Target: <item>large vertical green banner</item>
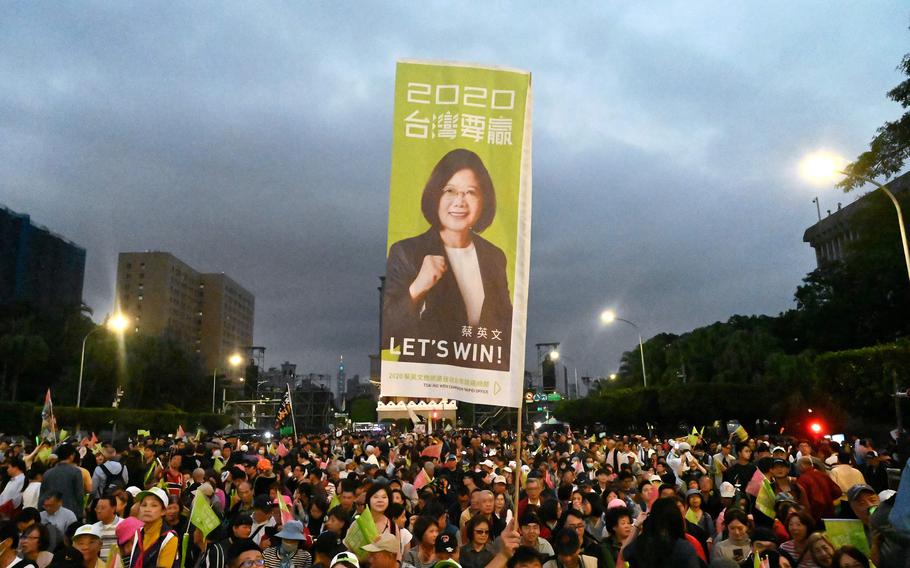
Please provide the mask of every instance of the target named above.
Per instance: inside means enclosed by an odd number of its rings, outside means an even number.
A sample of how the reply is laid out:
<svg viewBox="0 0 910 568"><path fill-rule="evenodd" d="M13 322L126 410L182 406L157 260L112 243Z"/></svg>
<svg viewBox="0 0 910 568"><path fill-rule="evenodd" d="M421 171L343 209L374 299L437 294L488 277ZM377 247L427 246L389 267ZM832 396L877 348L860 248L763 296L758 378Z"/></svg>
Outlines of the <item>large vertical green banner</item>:
<svg viewBox="0 0 910 568"><path fill-rule="evenodd" d="M383 301L381 395L456 399L468 402L517 407L522 397L530 248L531 200L531 73L503 68L403 60L397 65L390 198L387 268Z"/></svg>

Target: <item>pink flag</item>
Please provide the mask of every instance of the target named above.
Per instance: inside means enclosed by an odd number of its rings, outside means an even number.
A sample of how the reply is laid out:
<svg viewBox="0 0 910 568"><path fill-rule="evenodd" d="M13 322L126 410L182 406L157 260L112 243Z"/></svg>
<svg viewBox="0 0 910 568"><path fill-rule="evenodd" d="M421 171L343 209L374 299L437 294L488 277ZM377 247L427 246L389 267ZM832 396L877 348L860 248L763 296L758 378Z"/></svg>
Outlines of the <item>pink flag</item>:
<svg viewBox="0 0 910 568"><path fill-rule="evenodd" d="M277 448L277 453L279 457L284 457L288 455L289 451L285 445L284 446L283 441L278 443L279 444Z"/></svg>
<svg viewBox="0 0 910 568"><path fill-rule="evenodd" d="M440 459L443 445L444 444L440 443L435 445L426 447L421 453L421 457L429 457L433 458Z"/></svg>
<svg viewBox="0 0 910 568"><path fill-rule="evenodd" d="M96 432L92 432L92 436L90 441L93 445L98 443L98 439L95 433Z"/></svg>
<svg viewBox="0 0 910 568"><path fill-rule="evenodd" d="M754 497L757 497L759 493L765 478L764 474L759 470L757 468L754 474L750 481L749 481L745 490L746 492Z"/></svg>
<svg viewBox="0 0 910 568"><path fill-rule="evenodd" d="M179 439L180 438L185 438L186 434L182 426L183 425L179 425L175 437Z"/></svg>
<svg viewBox="0 0 910 568"><path fill-rule="evenodd" d="M429 478L425 470L422 467L416 477L415 475L414 485L415 489L419 491L422 487L429 483Z"/></svg>

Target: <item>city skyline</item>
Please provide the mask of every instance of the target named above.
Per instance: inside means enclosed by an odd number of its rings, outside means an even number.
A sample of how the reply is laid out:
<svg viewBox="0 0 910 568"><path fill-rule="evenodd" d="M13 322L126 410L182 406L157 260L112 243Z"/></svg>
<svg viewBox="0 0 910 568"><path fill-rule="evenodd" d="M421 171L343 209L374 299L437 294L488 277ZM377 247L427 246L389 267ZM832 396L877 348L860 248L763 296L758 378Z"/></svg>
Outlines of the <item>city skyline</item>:
<svg viewBox="0 0 910 568"><path fill-rule="evenodd" d="M350 375L367 376L378 338L378 277L384 273L394 61L405 57L479 62L529 69L534 87L534 210L527 365L533 371L535 342L558 341L566 364L584 374L605 375L617 367L621 353L635 347L638 337L627 327L602 328L597 317L607 307L638 324L646 338L660 332L681 332L738 314L777 313L792 307L792 295L803 276L814 268L814 254L801 235L817 219L812 197L819 196L823 213L860 196L809 187L795 172L800 156L824 146L852 157L864 150L877 127L901 112L884 94L901 80L896 67L906 50L908 10L896 1L869 6L812 2L715 8L676 3L655 7L520 10L518 3L454 14L443 3L426 9L392 3L370 17L350 15L341 7L187 6L166 14L150 6L75 7L15 5L0 26L0 125L5 161L0 166L0 202L86 248L85 298L98 322L113 307L117 254L127 250L167 250L202 272L225 271L256 296L255 343L267 347L267 367L291 360L304 372L334 370L343 354Z"/></svg>

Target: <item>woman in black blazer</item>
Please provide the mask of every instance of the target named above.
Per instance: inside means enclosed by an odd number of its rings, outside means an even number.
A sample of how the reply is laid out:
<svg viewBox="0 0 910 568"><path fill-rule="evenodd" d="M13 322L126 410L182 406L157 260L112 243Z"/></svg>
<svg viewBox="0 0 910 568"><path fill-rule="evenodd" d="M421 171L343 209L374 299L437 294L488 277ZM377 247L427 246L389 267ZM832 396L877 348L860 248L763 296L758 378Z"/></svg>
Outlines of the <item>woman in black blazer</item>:
<svg viewBox="0 0 910 568"><path fill-rule="evenodd" d="M383 349L400 348L404 339L413 338L414 349L400 355L399 361L419 361L508 370L512 309L506 274L506 257L501 249L478 235L492 223L496 208L495 194L491 178L479 156L470 150L456 149L446 154L435 166L424 188L420 208L431 227L421 235L402 240L392 245L388 255L383 308ZM464 343L477 344L477 351L464 352ZM481 346L492 347L492 358L483 356ZM462 343L459 357L455 343Z"/></svg>

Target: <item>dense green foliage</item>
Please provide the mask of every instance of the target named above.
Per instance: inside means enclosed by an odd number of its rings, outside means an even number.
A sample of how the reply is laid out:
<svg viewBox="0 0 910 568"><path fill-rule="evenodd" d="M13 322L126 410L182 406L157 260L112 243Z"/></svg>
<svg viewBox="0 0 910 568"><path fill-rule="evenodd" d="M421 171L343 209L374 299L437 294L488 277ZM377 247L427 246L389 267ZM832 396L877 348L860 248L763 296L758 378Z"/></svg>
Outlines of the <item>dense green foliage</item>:
<svg viewBox="0 0 910 568"><path fill-rule="evenodd" d="M51 388L53 400L59 404L75 404L82 342L87 335L81 406L109 407L113 404L118 387L124 392L119 408L145 408L190 411L206 411L211 405L211 377L204 372L197 357L183 350L172 340L127 333L124 340L95 325L87 315L89 310L84 306L44 309L20 304L0 307L0 397L9 401L28 401L33 404L42 403L46 389Z"/></svg>
<svg viewBox="0 0 910 568"><path fill-rule="evenodd" d="M376 401L371 398L357 398L350 401L350 418L352 422L376 422L377 418L377 408Z"/></svg>
<svg viewBox="0 0 910 568"><path fill-rule="evenodd" d="M230 416L205 413L189 413L171 410L167 411L105 408L81 408L56 406L54 410L57 421L61 428L74 432L77 427L84 431L99 432L112 429L115 423L118 431L134 432L139 429L149 430L156 435L166 435L177 431L178 426L183 426L188 433L194 432L199 426L210 432L225 428L230 421ZM0 433L20 435L32 435L39 430L41 422L41 407L30 403L0 402Z"/></svg>
<svg viewBox="0 0 910 568"><path fill-rule="evenodd" d="M856 161L847 167L846 171L851 174L872 178L883 176L887 178L901 171L905 162L910 155L910 110L896 120L887 122L879 128L870 145L870 149L859 156ZM910 105L910 54L906 54L897 68L908 78L886 94L890 99L900 104L906 110ZM863 181L855 177L848 177L839 184L846 192L862 185Z"/></svg>
<svg viewBox="0 0 910 568"><path fill-rule="evenodd" d="M746 383L698 381L684 385L679 383L647 388L604 388L585 399L561 402L556 409L556 416L575 425L601 424L612 430L643 430L648 424L662 431L678 430L680 424L703 426L721 420L737 419L744 424L753 424L757 420L773 421L792 431L797 431L808 417L807 408L813 408L816 416L823 416L830 429L854 425L889 425L894 418L892 371L905 378L910 367L910 340L895 344L822 354L815 356L774 354L765 362L763 374ZM905 423L910 423L910 404L904 404L903 412ZM910 387L904 380L903 387Z"/></svg>

